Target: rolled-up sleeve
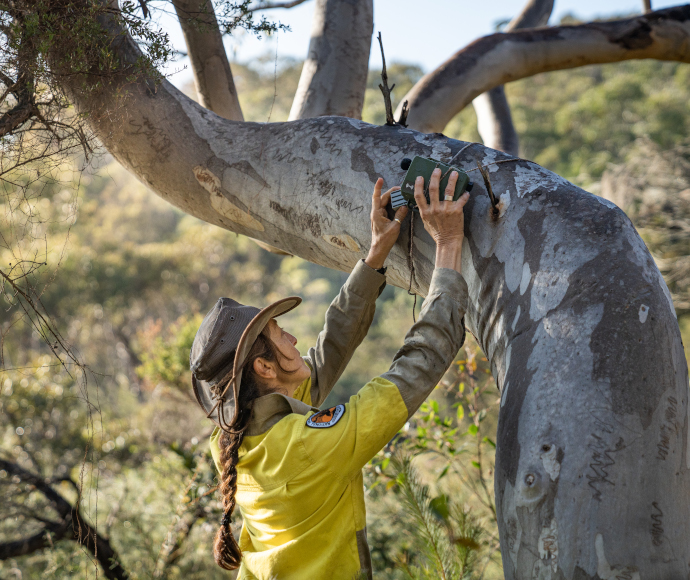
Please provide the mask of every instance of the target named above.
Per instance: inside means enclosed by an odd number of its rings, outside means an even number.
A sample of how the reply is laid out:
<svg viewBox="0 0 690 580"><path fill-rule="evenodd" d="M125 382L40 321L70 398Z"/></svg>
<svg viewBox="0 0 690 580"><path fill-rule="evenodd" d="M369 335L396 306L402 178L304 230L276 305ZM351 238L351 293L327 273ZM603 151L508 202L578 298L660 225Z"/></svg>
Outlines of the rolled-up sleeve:
<svg viewBox="0 0 690 580"><path fill-rule="evenodd" d="M454 359L465 338L464 316L467 308L468 292L466 283L460 274L455 270L443 268L436 268L433 274L428 295L425 300L419 319L409 330L403 346L397 353L389 370L382 377L398 386L410 418L437 384Z"/></svg>
<svg viewBox="0 0 690 580"><path fill-rule="evenodd" d="M373 269L360 259L337 296L333 301L326 312L324 329L320 333L315 346L310 349L305 359L312 370L311 383L311 405L318 406L324 401L348 364L354 352L366 335L374 317L376 300L386 286L386 279L384 275Z"/></svg>

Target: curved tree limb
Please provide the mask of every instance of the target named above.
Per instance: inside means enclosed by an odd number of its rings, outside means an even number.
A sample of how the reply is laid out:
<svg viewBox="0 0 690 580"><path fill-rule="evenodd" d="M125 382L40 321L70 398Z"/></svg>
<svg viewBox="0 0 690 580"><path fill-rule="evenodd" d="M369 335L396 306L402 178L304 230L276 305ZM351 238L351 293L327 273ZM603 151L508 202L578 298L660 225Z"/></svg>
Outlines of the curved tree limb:
<svg viewBox="0 0 690 580"><path fill-rule="evenodd" d="M332 115L361 119L368 72L368 65L373 29L373 0L317 0L314 11L309 49L289 116L289 120Z"/></svg>
<svg viewBox="0 0 690 580"><path fill-rule="evenodd" d="M437 134L426 135L398 126L377 127L343 117L313 118L287 123L259 124L227 121L194 103L166 81L156 85L145 79L134 80L124 72L90 91L82 90L83 79L64 76L63 84L79 112L88 115L97 134L110 153L160 196L200 219L266 242L327 267L347 271L366 255L371 238L368 210L371 188L379 175L390 184L401 182L400 158L418 155L444 160L457 156L457 165L476 176L475 157L489 173L492 188L499 197L497 216L479 179L466 206L462 272L470 293L464 322L483 348L502 393L496 453L496 507L506 579L532 578L536 570L541 576L594 577L603 569L608 577L687 578L690 571L690 457L688 453L688 379L683 347L668 290L645 245L624 212L537 165L476 144L465 144ZM435 244L423 228L415 228L411 246L417 292L426 295L434 267ZM387 279L405 289L410 282L406 227L389 257ZM110 20L111 35L104 39L125 66L139 58L137 46ZM641 55L648 42L658 43L658 22L648 21L652 31L641 35L634 18L618 41L644 47L621 50ZM509 33L513 50L545 31L561 39L562 29ZM650 526L661 510L665 519L659 547L650 540ZM663 30L684 38L685 26L667 18ZM613 42L603 31L588 25L602 44ZM551 49L538 66L556 66ZM669 56L669 48L644 53Z"/></svg>
<svg viewBox="0 0 690 580"><path fill-rule="evenodd" d="M240 121L244 120L231 69L223 43L222 36L211 0L172 0L184 35L200 104L227 119Z"/></svg>
<svg viewBox="0 0 690 580"><path fill-rule="evenodd" d="M634 59L650 59L690 62L690 4L652 12L627 19L495 34L479 39L458 52L433 72L423 77L403 99L409 101L408 125L424 132L438 132L443 130L449 121L478 95L497 86L540 73L578 67L590 64L610 63Z"/></svg>
<svg viewBox="0 0 690 580"><path fill-rule="evenodd" d="M519 143L518 136L513 124L510 108L503 86L496 87L474 99L473 104L477 118L478 130L484 144L491 148L500 150L512 155L519 155ZM534 28L546 25L553 9L554 0L530 0L519 15L514 18L506 27L506 32L521 29Z"/></svg>
<svg viewBox="0 0 690 580"><path fill-rule="evenodd" d="M261 2L255 5L251 6L246 10L249 12L260 11L264 10L280 8L287 9L292 8L301 4L302 4L308 0L294 0L286 2Z"/></svg>
<svg viewBox="0 0 690 580"><path fill-rule="evenodd" d="M84 546L100 563L105 577L109 580L126 580L129 576L120 563L119 556L108 540L102 536L89 524L82 517L78 507L74 507L43 478L24 469L14 462L0 459L0 468L21 481L33 487L43 495L60 517L62 521L46 523L42 530L28 538L0 544L0 560L20 557L51 546L53 541L60 539L70 539Z"/></svg>

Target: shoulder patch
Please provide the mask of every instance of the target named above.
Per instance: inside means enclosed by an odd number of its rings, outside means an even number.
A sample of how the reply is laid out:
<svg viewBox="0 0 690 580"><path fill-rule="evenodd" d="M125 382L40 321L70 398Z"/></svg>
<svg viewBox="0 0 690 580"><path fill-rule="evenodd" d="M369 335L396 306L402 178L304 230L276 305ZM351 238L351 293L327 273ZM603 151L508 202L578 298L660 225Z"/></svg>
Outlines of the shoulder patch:
<svg viewBox="0 0 690 580"><path fill-rule="evenodd" d="M336 406L319 412L309 417L306 423L308 427L321 429L322 428L328 428L333 426L343 417L345 410L345 404L340 404Z"/></svg>

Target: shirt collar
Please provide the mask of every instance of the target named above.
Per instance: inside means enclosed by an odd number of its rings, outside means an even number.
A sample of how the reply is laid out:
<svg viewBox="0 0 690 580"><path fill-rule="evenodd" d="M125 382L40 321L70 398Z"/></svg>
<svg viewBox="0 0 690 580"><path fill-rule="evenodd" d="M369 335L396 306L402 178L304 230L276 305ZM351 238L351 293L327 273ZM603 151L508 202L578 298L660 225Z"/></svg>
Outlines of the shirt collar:
<svg viewBox="0 0 690 580"><path fill-rule="evenodd" d="M305 415L311 411L318 412L318 409L298 400L279 393L270 393L254 400L253 405L252 416L248 428L247 435L251 436L263 434L284 417L292 413L296 413L301 415Z"/></svg>

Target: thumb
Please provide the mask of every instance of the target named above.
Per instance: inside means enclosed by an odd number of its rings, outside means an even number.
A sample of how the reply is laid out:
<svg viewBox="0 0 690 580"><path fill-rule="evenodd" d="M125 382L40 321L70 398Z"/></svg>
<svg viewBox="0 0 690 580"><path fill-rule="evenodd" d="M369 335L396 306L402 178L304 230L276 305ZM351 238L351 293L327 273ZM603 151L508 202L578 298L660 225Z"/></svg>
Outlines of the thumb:
<svg viewBox="0 0 690 580"><path fill-rule="evenodd" d="M398 220L403 221L409 211L409 209L407 206L403 206L399 208L398 209L395 214L395 218L400 219Z"/></svg>

